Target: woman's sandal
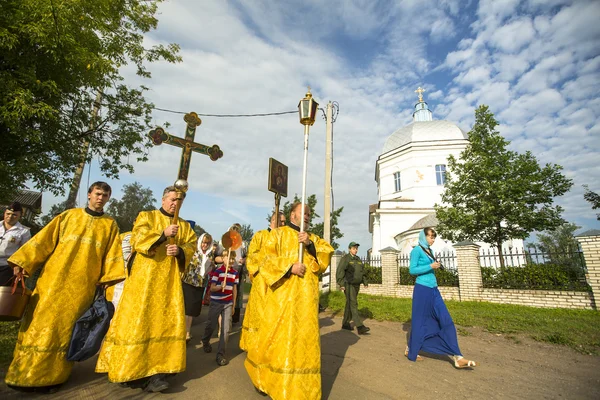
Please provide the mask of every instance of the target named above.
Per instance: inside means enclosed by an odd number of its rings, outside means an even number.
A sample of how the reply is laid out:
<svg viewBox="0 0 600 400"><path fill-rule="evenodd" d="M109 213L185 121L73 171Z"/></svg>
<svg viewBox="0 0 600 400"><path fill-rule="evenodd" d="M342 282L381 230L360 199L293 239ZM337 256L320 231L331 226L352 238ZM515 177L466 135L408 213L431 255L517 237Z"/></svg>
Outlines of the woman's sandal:
<svg viewBox="0 0 600 400"><path fill-rule="evenodd" d="M471 368L473 368L477 366L477 362L470 360L465 360L464 357L460 356L453 356L454 363L454 367L458 369ZM458 362L461 360L463 360L467 362L462 364Z"/></svg>
<svg viewBox="0 0 600 400"><path fill-rule="evenodd" d="M424 358L419 355L417 355L416 360L417 361L424 361ZM408 347L407 347L404 353L405 357L409 358L408 357L409 350Z"/></svg>

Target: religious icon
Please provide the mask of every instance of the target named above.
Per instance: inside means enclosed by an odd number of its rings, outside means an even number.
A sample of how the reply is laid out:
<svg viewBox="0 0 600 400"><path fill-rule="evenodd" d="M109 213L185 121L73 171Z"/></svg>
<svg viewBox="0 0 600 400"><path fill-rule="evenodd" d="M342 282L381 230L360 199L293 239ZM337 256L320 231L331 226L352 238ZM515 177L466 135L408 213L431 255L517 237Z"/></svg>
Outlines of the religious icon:
<svg viewBox="0 0 600 400"><path fill-rule="evenodd" d="M272 158L269 158L269 173L268 190L275 193L287 198L287 187L288 167L280 162Z"/></svg>

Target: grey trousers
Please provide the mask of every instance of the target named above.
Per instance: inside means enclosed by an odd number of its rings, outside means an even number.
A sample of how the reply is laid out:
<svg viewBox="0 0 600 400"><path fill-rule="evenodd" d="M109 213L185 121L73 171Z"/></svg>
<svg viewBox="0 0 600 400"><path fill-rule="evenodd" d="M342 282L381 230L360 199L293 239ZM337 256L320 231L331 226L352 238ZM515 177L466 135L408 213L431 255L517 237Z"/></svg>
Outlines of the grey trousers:
<svg viewBox="0 0 600 400"><path fill-rule="evenodd" d="M349 324L352 319L358 328L363 325L363 321L359 314L358 309L357 296L361 285L354 285L347 283L345 285L345 293L346 301L343 319L343 325Z"/></svg>
<svg viewBox="0 0 600 400"><path fill-rule="evenodd" d="M202 338L202 343L209 343L213 333L217 326L219 317L221 314L221 329L217 354L224 357L231 327L232 313L233 307L233 303L222 304L212 300L210 303L204 336Z"/></svg>

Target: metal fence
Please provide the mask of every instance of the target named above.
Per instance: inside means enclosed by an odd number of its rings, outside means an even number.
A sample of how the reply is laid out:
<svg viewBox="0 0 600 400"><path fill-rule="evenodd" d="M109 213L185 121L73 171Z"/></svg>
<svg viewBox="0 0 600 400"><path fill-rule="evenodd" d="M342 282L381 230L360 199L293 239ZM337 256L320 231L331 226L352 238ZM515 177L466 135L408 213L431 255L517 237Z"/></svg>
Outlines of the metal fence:
<svg viewBox="0 0 600 400"><path fill-rule="evenodd" d="M505 267L520 267L529 264L553 264L566 266L581 267L585 272L585 259L581 248L568 248L561 251L551 252L545 252L534 246L520 249L514 248L503 249L502 260L503 258ZM490 248L486 249L480 249L479 256L479 260L481 267L487 267L500 268L501 266L499 253L497 248Z"/></svg>
<svg viewBox="0 0 600 400"><path fill-rule="evenodd" d="M382 284L382 270L381 255L374 255L361 258L361 260L366 267L366 271L367 281L374 284Z"/></svg>

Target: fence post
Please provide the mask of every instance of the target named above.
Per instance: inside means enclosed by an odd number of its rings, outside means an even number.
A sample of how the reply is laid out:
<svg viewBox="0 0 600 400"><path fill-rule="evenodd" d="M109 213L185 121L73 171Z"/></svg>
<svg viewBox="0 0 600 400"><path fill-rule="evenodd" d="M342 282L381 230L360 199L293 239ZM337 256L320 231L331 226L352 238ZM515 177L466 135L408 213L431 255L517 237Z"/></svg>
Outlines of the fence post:
<svg viewBox="0 0 600 400"><path fill-rule="evenodd" d="M465 241L454 244L456 250L458 277L459 275L459 295L461 301L466 301L481 300L482 290L482 280L481 269L479 261L479 250L480 246L470 241Z"/></svg>
<svg viewBox="0 0 600 400"><path fill-rule="evenodd" d="M387 247L380 250L381 259L382 277L382 285L387 288L391 288L396 287L399 283L399 275L397 257L398 251L391 247Z"/></svg>
<svg viewBox="0 0 600 400"><path fill-rule="evenodd" d="M340 288L337 284L337 267L343 255L339 250L334 252L331 259L330 268L330 276L329 274L330 280L330 291L338 291L341 289Z"/></svg>
<svg viewBox="0 0 600 400"><path fill-rule="evenodd" d="M590 230L576 236L576 238L580 243L584 257L587 271L586 276L587 282L592 289L592 307L597 310L600 302L600 230Z"/></svg>

